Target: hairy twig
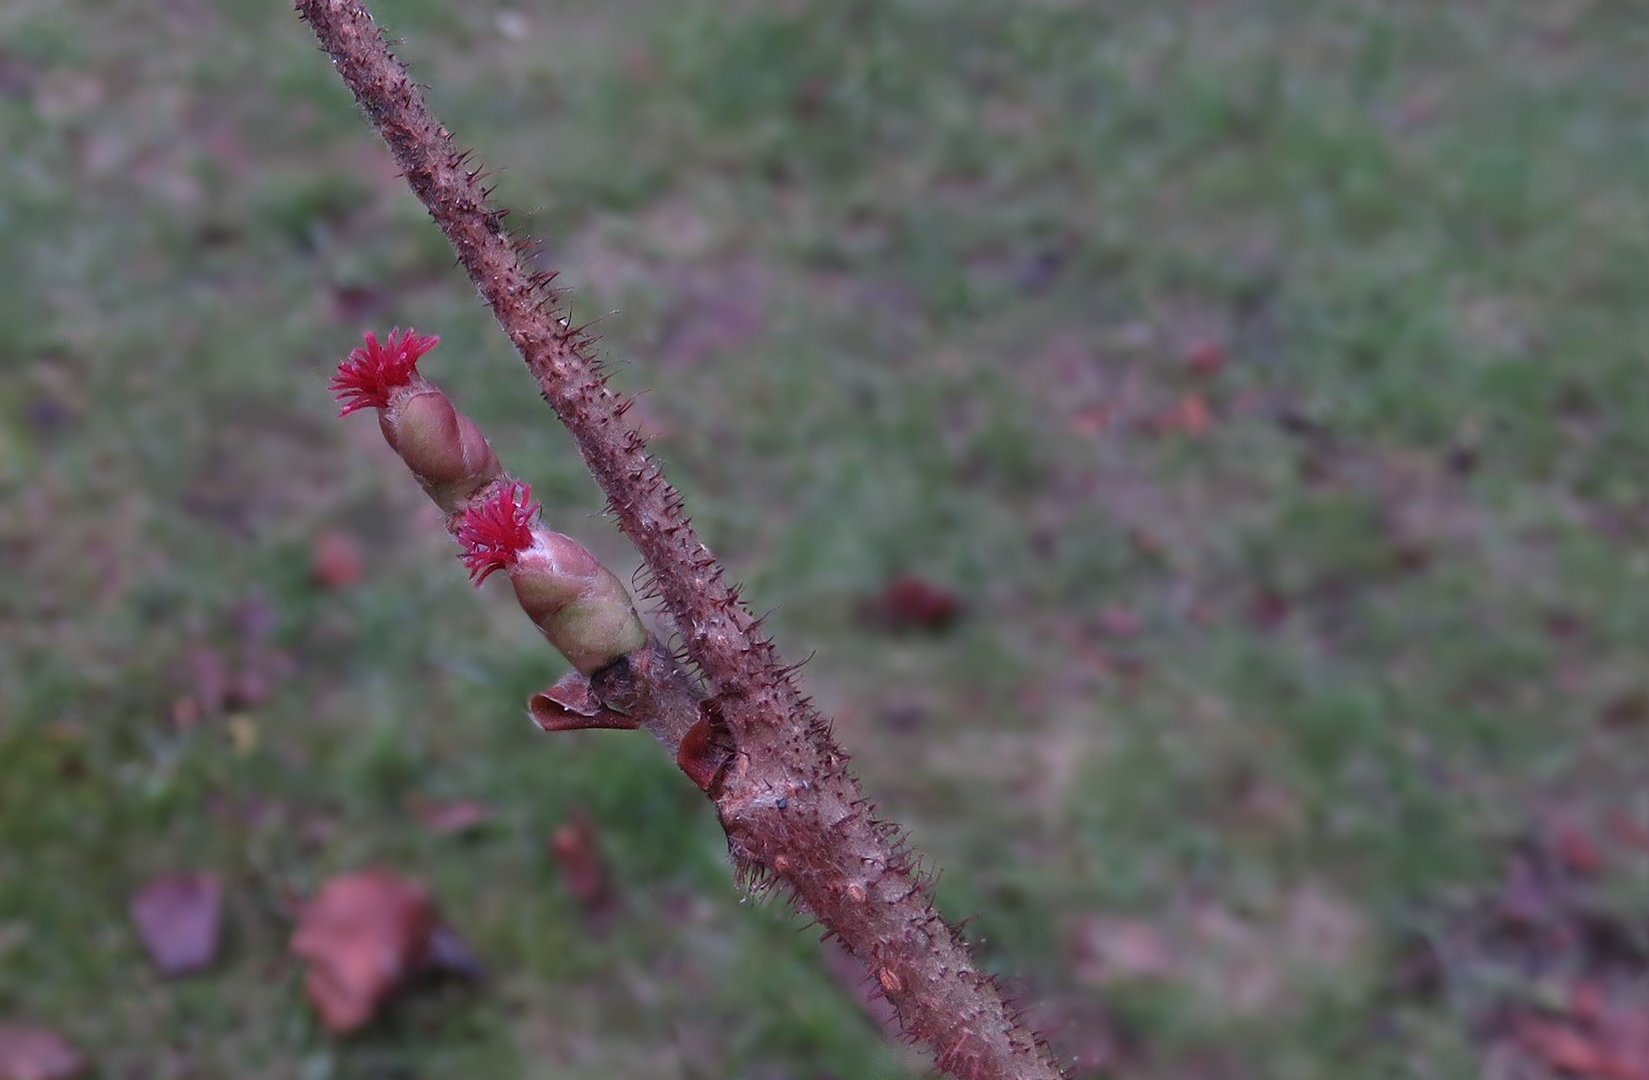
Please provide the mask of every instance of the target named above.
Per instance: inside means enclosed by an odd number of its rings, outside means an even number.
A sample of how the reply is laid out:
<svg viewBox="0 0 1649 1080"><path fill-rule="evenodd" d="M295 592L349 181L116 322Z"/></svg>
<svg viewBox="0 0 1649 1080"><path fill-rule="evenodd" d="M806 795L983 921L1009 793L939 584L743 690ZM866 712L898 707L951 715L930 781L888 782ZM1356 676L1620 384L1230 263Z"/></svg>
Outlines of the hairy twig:
<svg viewBox="0 0 1649 1080"><path fill-rule="evenodd" d="M829 727L808 700L685 516L679 495L649 456L642 438L622 420L627 404L610 390L594 359L590 333L563 320L552 274L531 273L469 160L431 111L360 0L298 0L296 8L312 29L538 382L543 395L572 435L620 528L639 550L659 599L681 635L684 651L707 684L701 719L677 748L714 802L741 879L754 888L778 888L845 944L896 1009L906 1035L931 1047L939 1068L965 1080L1052 1080L1062 1075L1045 1045L1004 1000L993 980L978 970L960 935L933 910L930 885L895 825L876 818Z"/></svg>

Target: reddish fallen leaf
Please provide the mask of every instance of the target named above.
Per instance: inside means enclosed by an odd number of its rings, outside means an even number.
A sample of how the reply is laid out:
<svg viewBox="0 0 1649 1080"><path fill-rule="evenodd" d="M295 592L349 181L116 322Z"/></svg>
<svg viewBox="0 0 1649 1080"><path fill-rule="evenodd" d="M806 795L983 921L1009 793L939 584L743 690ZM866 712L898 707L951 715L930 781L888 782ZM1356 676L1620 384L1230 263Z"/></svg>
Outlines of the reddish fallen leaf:
<svg viewBox="0 0 1649 1080"><path fill-rule="evenodd" d="M584 813L577 813L553 832L549 845L550 854L560 869L569 891L582 907L591 914L600 914L610 909L614 899L610 888L604 860L600 854L599 837L592 822Z"/></svg>
<svg viewBox="0 0 1649 1080"><path fill-rule="evenodd" d="M365 564L357 543L349 534L333 530L321 534L314 541L312 552L312 574L315 581L323 587L336 590L349 588L359 584L365 576Z"/></svg>
<svg viewBox="0 0 1649 1080"><path fill-rule="evenodd" d="M1524 1015L1517 1023L1516 1034L1519 1042L1531 1053L1553 1068L1589 1078L1607 1078L1613 1075L1613 1065L1607 1052L1594 1039L1566 1023Z"/></svg>
<svg viewBox="0 0 1649 1080"><path fill-rule="evenodd" d="M425 967L437 918L428 890L423 885L378 868L332 877L302 909L289 949L309 964L304 986L324 1026L335 1035L355 1030L371 1022L387 1000Z"/></svg>
<svg viewBox="0 0 1649 1080"><path fill-rule="evenodd" d="M1603 856L1595 841L1583 828L1573 823L1563 823L1555 830L1552 837L1552 844L1554 852L1564 867L1574 874L1588 877L1597 875L1603 868Z"/></svg>
<svg viewBox="0 0 1649 1080"><path fill-rule="evenodd" d="M952 590L928 580L912 575L905 575L890 580L879 593L863 605L862 613L867 620L897 630L941 631L953 625L962 613L962 602Z"/></svg>
<svg viewBox="0 0 1649 1080"><path fill-rule="evenodd" d="M1614 697L1602 710L1601 719L1605 726L1614 729L1625 729L1643 726L1649 719L1649 695L1641 690L1632 690Z"/></svg>
<svg viewBox="0 0 1649 1080"><path fill-rule="evenodd" d="M1187 368L1194 375L1206 378L1218 375L1226 366L1228 359L1227 349L1224 343L1215 338L1204 338L1193 343L1185 352L1184 361Z"/></svg>
<svg viewBox="0 0 1649 1080"><path fill-rule="evenodd" d="M85 1067L83 1059L62 1037L47 1029L0 1021L0 1080L68 1080L83 1074Z"/></svg>
<svg viewBox="0 0 1649 1080"><path fill-rule="evenodd" d="M413 811L425 828L436 835L451 836L461 835L475 831L492 820L493 812L489 806L474 800L459 800L454 802L440 803L419 802L413 806Z"/></svg>
<svg viewBox="0 0 1649 1080"><path fill-rule="evenodd" d="M1082 437L1091 437L1101 434L1110 428L1114 419L1114 410L1109 404L1099 403L1081 408L1071 419L1071 428L1073 433Z"/></svg>
<svg viewBox="0 0 1649 1080"><path fill-rule="evenodd" d="M1286 622L1291 612L1291 606L1286 597L1273 589L1262 589L1251 598L1248 604L1248 618L1251 624L1260 629L1274 629Z"/></svg>
<svg viewBox="0 0 1649 1080"><path fill-rule="evenodd" d="M1206 400L1199 394L1189 394L1171 407L1156 416L1154 426L1159 434L1183 434L1198 439L1207 434L1212 427L1213 417Z"/></svg>
<svg viewBox="0 0 1649 1080"><path fill-rule="evenodd" d="M137 926L140 939L160 975L172 977L198 972L210 966L216 957L221 937L222 913L222 882L215 873L165 873L150 881L134 896L130 904L130 914Z"/></svg>

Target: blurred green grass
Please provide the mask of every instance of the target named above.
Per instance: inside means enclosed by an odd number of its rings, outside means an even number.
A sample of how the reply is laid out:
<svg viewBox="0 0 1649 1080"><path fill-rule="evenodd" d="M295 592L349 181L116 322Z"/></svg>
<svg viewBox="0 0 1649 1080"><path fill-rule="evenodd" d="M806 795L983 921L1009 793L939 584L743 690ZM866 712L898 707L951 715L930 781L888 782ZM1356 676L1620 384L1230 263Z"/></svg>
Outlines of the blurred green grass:
<svg viewBox="0 0 1649 1080"><path fill-rule="evenodd" d="M500 173L500 195L575 287L578 316L602 315L609 353L702 529L807 674L886 811L946 870L939 895L1072 1054L1120 1043L1119 1076L1467 1076L1481 1052L1466 994L1394 995L1394 958L1447 901L1491 887L1507 847L1556 816L1641 806L1641 729L1603 724L1643 693L1646 412L1644 22L1621 4L1112 3L441 4L378 4L446 121ZM560 668L499 595L469 590L415 491L366 425L333 423L325 376L362 329L412 324L445 340L428 364L567 528L630 568L569 445L306 33L282 4L17 1L0 13L0 493L0 1013L60 1026L111 1076L890 1077L908 1075L783 910L739 902L704 804L652 747L620 734L541 739L518 706ZM338 1045L317 1033L283 952L291 904L329 873L373 862L421 875L494 973L489 986L413 998L378 1031ZM174 985L150 974L123 912L146 875L175 867L217 868L230 882L230 943L213 974ZM542 848L553 826L581 806L597 820L625 905L611 933L590 934ZM192 649L284 655L272 697L190 726L169 720ZM955 587L970 615L939 638L889 638L855 616L862 597L907 572ZM1079 942L1095 918L1191 944L1165 978L1096 978ZM498 820L471 842L433 836L410 820L409 800L482 799ZM311 583L312 540L339 528L367 551L365 583L337 592ZM1211 339L1231 358L1213 378L1188 372L1186 352ZM1165 420L1194 399L1211 411L1206 433Z"/></svg>

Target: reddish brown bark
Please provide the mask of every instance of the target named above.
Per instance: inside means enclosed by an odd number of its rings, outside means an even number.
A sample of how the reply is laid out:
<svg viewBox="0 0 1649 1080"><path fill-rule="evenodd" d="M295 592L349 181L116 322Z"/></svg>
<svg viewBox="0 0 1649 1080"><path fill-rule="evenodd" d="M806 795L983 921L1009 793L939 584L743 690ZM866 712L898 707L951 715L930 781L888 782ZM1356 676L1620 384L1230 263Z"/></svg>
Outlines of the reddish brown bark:
<svg viewBox="0 0 1649 1080"><path fill-rule="evenodd" d="M532 275L472 169L358 0L298 0L297 9L312 29L538 382L544 397L571 432L618 525L642 554L661 602L682 635L684 649L708 685L707 726L693 741L726 744L725 763L708 776L694 750L696 774L714 801L739 872L749 884L785 891L857 957L897 1011L906 1034L932 1048L939 1068L965 1080L1050 1080L1062 1076L1050 1053L978 969L959 935L934 911L928 885L893 825L876 820L825 721L811 706L683 513L680 497L648 454L643 439L622 420L626 406L597 371L588 334L563 322L549 275Z"/></svg>

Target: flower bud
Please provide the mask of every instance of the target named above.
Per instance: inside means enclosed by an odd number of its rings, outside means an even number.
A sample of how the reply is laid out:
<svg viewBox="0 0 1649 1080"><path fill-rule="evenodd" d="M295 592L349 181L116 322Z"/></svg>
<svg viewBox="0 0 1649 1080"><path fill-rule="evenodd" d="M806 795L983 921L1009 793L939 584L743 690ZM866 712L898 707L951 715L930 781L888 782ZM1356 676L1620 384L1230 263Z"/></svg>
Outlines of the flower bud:
<svg viewBox="0 0 1649 1080"><path fill-rule="evenodd" d="M352 351L331 381L331 389L342 406L340 416L369 408L377 409L382 433L436 504L449 515L459 511L466 500L502 476L502 465L475 423L457 410L443 392L416 371L420 358L438 344L439 338L396 329L381 345L373 333L364 334L364 345Z"/></svg>
<svg viewBox="0 0 1649 1080"><path fill-rule="evenodd" d="M468 498L503 476L501 463L485 437L471 419L458 411L440 389L419 377L411 386L393 396L388 408L379 411L380 427L388 443L401 457L426 492L444 513L451 514L460 510Z"/></svg>
<svg viewBox="0 0 1649 1080"><path fill-rule="evenodd" d="M530 501L530 490L519 481L501 487L493 496L467 508L457 535L465 550L462 556L477 585L497 569L507 571L522 609L545 636L581 673L592 674L645 645L649 637L623 584L582 545L570 537L535 527L539 506Z"/></svg>

